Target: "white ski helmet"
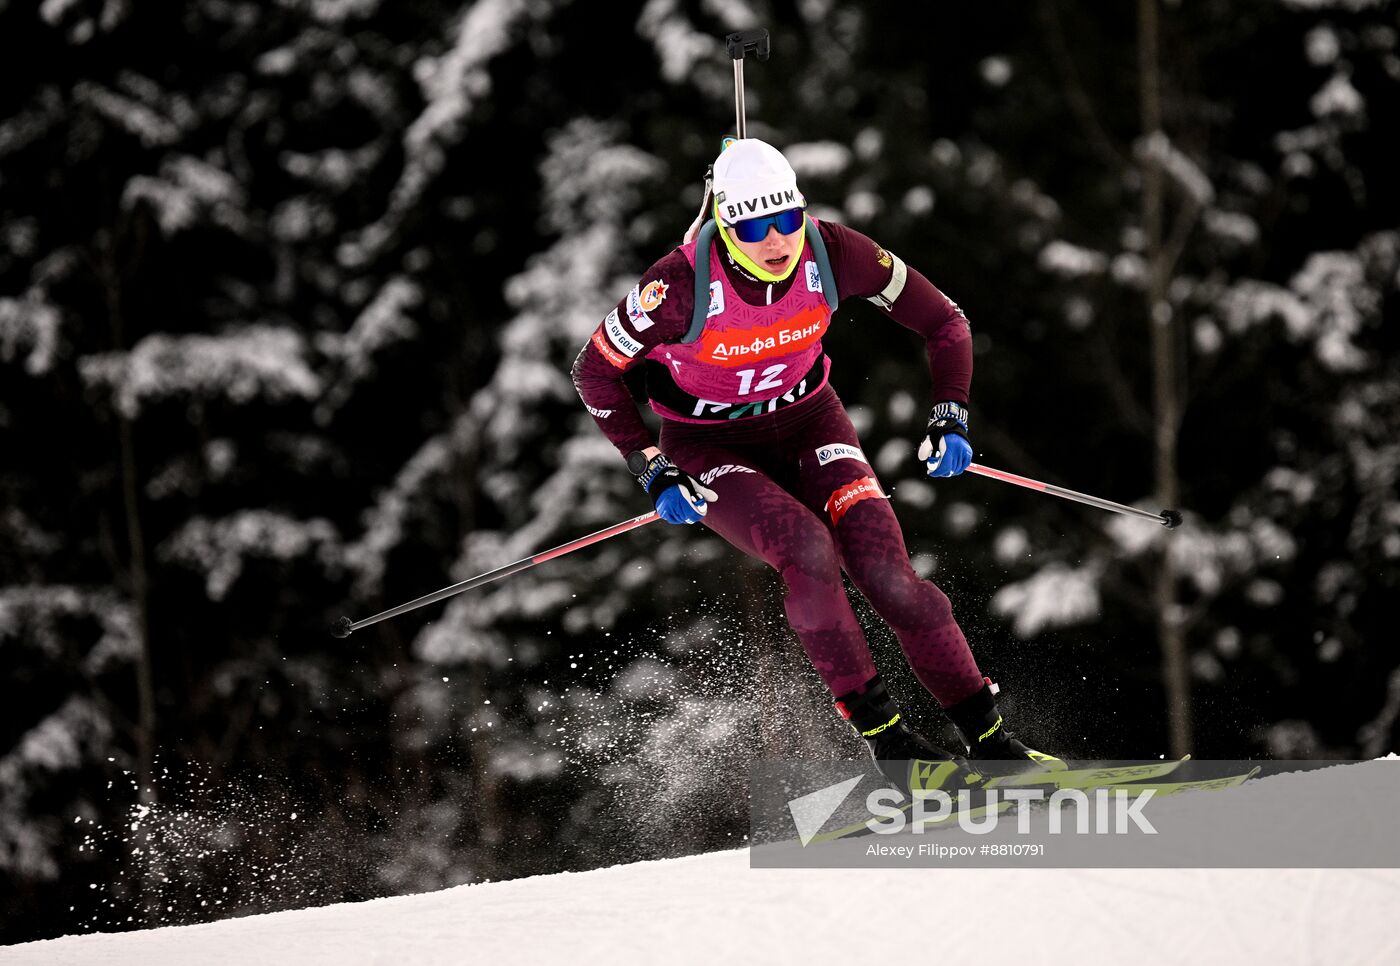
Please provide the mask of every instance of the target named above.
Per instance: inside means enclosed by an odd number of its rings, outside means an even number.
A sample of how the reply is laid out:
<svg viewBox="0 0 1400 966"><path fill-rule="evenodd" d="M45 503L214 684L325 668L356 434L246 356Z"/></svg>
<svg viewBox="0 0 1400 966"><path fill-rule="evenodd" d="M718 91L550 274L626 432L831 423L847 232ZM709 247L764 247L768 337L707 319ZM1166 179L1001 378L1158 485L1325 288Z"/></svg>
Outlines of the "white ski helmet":
<svg viewBox="0 0 1400 966"><path fill-rule="evenodd" d="M739 220L771 214L787 209L805 207L805 199L798 189L794 170L780 151L762 140L748 138L735 141L719 155L713 166L713 186L719 221L725 225L732 225Z"/></svg>

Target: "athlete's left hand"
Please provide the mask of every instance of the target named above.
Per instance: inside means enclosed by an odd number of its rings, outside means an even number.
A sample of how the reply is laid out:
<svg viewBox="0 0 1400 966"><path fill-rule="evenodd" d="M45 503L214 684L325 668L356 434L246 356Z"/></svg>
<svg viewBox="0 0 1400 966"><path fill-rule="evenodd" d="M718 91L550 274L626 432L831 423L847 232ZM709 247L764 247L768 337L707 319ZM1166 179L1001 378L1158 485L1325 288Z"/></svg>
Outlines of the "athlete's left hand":
<svg viewBox="0 0 1400 966"><path fill-rule="evenodd" d="M929 417L926 436L919 448L919 458L925 462L929 477L950 477L962 473L972 461L972 449L968 440L968 410L958 402L946 401L934 405Z"/></svg>

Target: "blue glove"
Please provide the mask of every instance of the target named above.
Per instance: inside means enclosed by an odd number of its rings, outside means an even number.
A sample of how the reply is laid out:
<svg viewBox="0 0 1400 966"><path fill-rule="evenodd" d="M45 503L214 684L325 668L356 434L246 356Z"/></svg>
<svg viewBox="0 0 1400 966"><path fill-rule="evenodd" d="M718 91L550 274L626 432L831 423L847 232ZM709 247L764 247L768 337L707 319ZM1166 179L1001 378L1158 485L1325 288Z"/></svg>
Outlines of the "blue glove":
<svg viewBox="0 0 1400 966"><path fill-rule="evenodd" d="M968 410L960 404L950 401L936 403L931 412L927 426L927 434L919 449L919 458L925 461L929 477L951 477L961 473L972 463L972 449L967 438L968 426Z"/></svg>
<svg viewBox="0 0 1400 966"><path fill-rule="evenodd" d="M638 475L638 482L653 499L659 516L670 524L693 524L705 516L708 503L718 500L718 494L706 487L702 483L673 464L661 453L650 460L642 474Z"/></svg>

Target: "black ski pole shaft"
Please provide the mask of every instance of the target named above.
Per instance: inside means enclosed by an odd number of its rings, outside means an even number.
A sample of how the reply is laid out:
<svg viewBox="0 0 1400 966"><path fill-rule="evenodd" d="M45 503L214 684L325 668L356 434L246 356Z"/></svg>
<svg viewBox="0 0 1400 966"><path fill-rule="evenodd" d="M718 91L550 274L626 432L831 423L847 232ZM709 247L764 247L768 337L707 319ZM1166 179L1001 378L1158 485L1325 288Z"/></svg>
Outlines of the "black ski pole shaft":
<svg viewBox="0 0 1400 966"><path fill-rule="evenodd" d="M1169 529L1174 529L1182 523L1182 517L1178 511L1167 509L1155 514L1147 511L997 469L973 463L968 466L968 472L1009 483L1102 509L1159 523Z"/></svg>
<svg viewBox="0 0 1400 966"><path fill-rule="evenodd" d="M657 520L659 515L655 511L614 525L586 536L458 583L359 621L353 621L347 617L341 617L332 628L335 637L343 638L360 629L475 588L629 531Z"/></svg>

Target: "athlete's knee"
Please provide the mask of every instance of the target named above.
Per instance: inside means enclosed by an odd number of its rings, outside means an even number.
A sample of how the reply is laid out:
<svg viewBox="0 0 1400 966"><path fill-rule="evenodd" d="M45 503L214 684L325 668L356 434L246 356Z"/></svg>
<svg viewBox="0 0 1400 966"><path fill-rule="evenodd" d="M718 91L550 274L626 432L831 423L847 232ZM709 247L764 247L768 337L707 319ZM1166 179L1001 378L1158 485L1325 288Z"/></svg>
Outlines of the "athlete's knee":
<svg viewBox="0 0 1400 966"><path fill-rule="evenodd" d="M921 578L907 565L874 575L867 574L865 580L857 582L857 586L880 615L894 624L910 625L916 623L925 627L936 627L953 621L952 604L946 594L931 581Z"/></svg>
<svg viewBox="0 0 1400 966"><path fill-rule="evenodd" d="M928 602L924 605L928 608L930 615L929 622L932 626L949 622L953 620L952 602L945 593L933 582L913 575L912 586L918 588L910 592L923 594Z"/></svg>
<svg viewBox="0 0 1400 966"><path fill-rule="evenodd" d="M763 558L790 584L798 577L825 583L840 582L841 565L840 556L830 533L814 516L794 513L766 521L754 530L753 539L762 549Z"/></svg>
<svg viewBox="0 0 1400 966"><path fill-rule="evenodd" d="M791 532L785 565L782 569L786 580L789 573L798 574L824 583L841 582L841 564L840 555L829 530L814 518L809 521L803 520L795 524Z"/></svg>

